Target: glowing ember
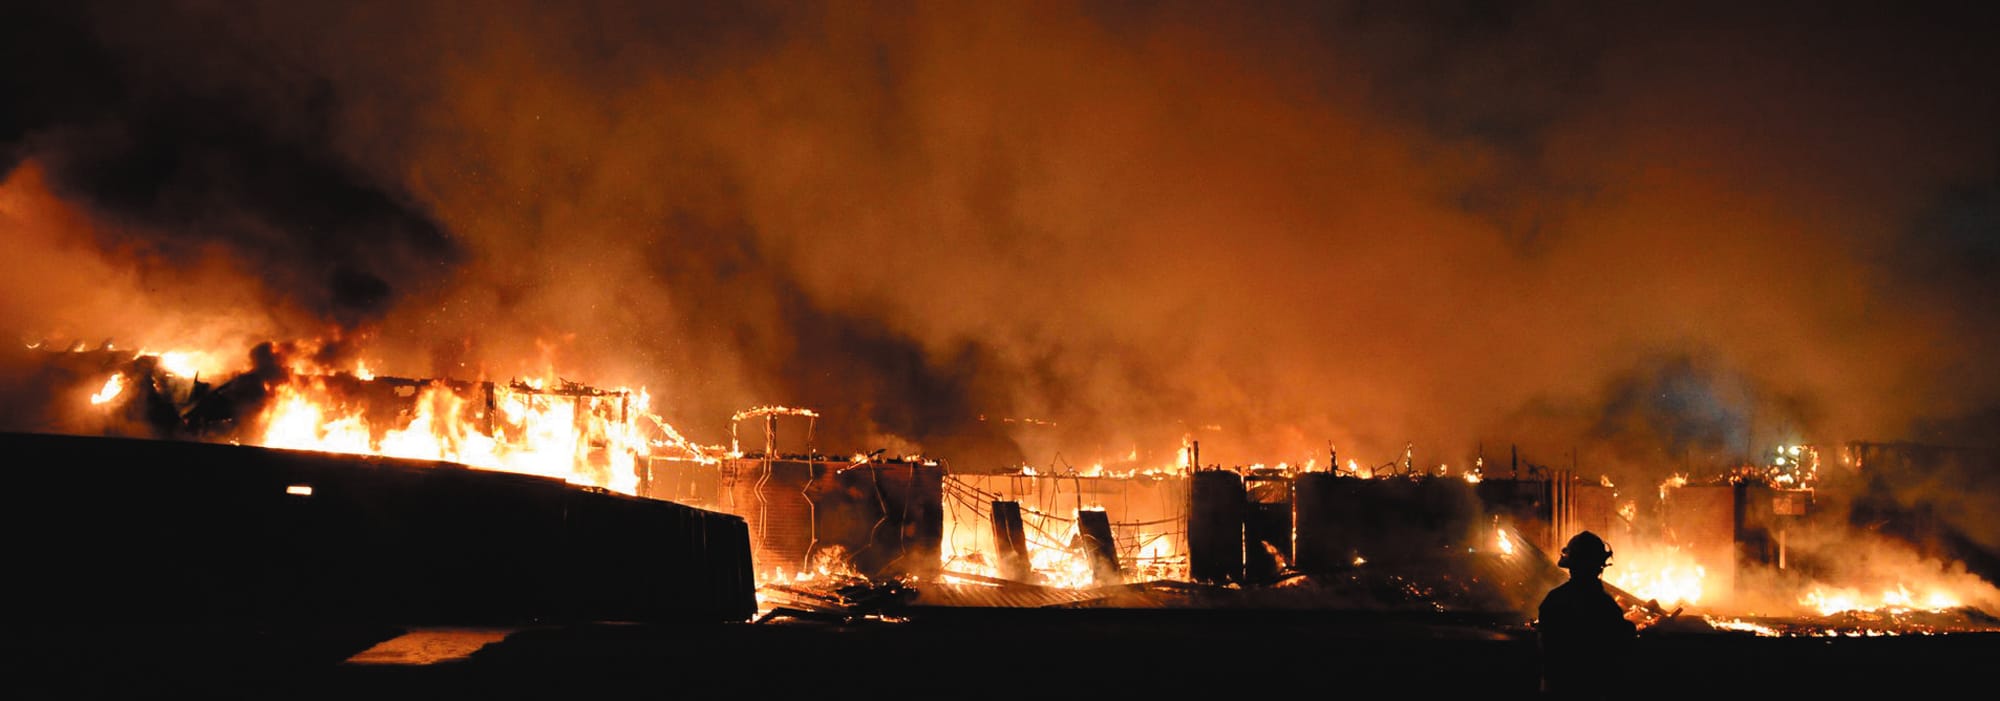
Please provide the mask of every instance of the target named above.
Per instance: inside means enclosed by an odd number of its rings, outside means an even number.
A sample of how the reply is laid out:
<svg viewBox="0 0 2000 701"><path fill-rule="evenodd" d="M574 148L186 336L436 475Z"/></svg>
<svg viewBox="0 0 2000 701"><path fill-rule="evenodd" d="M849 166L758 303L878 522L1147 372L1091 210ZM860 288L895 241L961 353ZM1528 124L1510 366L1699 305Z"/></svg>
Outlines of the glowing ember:
<svg viewBox="0 0 2000 701"><path fill-rule="evenodd" d="M1704 618L1711 627L1721 630L1752 633L1763 637L1776 637L1782 635L1777 629L1767 625L1736 619Z"/></svg>

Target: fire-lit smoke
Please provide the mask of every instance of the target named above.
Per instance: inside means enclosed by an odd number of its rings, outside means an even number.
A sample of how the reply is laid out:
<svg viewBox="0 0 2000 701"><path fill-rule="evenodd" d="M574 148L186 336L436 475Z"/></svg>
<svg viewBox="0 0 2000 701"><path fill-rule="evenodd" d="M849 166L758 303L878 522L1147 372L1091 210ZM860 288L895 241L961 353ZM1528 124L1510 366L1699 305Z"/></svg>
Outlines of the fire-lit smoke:
<svg viewBox="0 0 2000 701"><path fill-rule="evenodd" d="M1805 531L1793 538L1786 568L1756 567L1739 574L1731 604L1735 610L1764 612L1774 615L1797 613L1824 615L1856 610L1896 609L1931 610L1970 607L1986 611L2000 610L2000 590L1987 580L1966 571L1964 564L1922 556L1905 545L1871 533L1836 530L1828 532Z"/></svg>
<svg viewBox="0 0 2000 701"><path fill-rule="evenodd" d="M1530 463L1647 475L1727 464L1780 442L1991 439L2000 385L1994 358L1996 157L1992 51L1977 22L1881 7L1803 12L1729 4L1648 8L1592 3L1176 3L821 5L794 3L181 3L33 3L1 30L0 221L8 243L0 321L24 341L161 344L235 354L264 339L337 338L380 371L409 377L506 378L554 367L582 382L649 387L657 410L706 443L722 442L731 411L771 403L824 409L817 440L835 450L914 447L964 469L1110 461L1170 464L1191 435L1208 463L1303 462L1338 446L1343 460L1464 464L1514 448Z"/></svg>

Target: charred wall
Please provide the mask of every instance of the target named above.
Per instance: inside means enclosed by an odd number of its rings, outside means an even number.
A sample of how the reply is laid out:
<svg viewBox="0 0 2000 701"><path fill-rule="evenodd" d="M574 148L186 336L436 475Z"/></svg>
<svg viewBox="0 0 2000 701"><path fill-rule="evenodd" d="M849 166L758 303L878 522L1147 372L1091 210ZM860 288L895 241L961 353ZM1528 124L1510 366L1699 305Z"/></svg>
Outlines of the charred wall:
<svg viewBox="0 0 2000 701"><path fill-rule="evenodd" d="M760 575L782 577L815 570L819 556L828 556L868 577L934 573L938 565L943 529L942 488L943 468L936 464L904 460L851 461L811 456L762 457L751 456L722 461L716 465L652 462L655 478L647 480L663 490L680 490L698 497L713 481L719 509L743 517L749 530L755 569Z"/></svg>
<svg viewBox="0 0 2000 701"><path fill-rule="evenodd" d="M820 545L839 545L857 571L873 575L928 575L938 571L943 527L942 489L943 469L939 465L916 462L885 462L854 465L832 472L830 489L819 492L814 504Z"/></svg>
<svg viewBox="0 0 2000 701"><path fill-rule="evenodd" d="M1244 523L1249 508L1241 474L1223 470L1201 470L1191 477L1191 507L1189 519L1188 544L1191 577L1198 581L1217 582L1241 582L1245 580Z"/></svg>
<svg viewBox="0 0 2000 701"><path fill-rule="evenodd" d="M1472 485L1460 479L1360 479L1334 476L1309 480L1301 485L1313 493L1298 500L1309 508L1296 515L1303 532L1313 537L1298 545L1299 552L1315 554L1309 561L1337 567L1350 563L1357 557L1379 562L1428 559L1476 543L1480 516L1483 511Z"/></svg>

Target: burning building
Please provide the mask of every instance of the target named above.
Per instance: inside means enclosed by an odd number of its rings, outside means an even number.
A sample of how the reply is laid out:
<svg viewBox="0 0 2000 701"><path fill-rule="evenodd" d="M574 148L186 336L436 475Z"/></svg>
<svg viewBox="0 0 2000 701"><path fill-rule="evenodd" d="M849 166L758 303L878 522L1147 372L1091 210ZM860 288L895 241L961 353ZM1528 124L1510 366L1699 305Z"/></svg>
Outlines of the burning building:
<svg viewBox="0 0 2000 701"><path fill-rule="evenodd" d="M563 560L563 571L711 583L696 608L730 618L743 612L734 596L757 586L795 594L815 582L912 582L932 605L995 604L969 587L997 587L1013 606L1114 599L1134 585L1187 584L1289 596L1288 605L1529 615L1538 596L1558 579L1553 554L1574 533L1588 529L1609 539L1618 553L1605 579L1640 619L1667 620L1686 612L1716 624L1769 626L1773 611L1796 617L1856 611L1922 611L1940 615L1992 600L1993 588L1974 574L1924 573L1906 565L1870 580L1840 567L1840 544L1858 523L1911 542L1923 530L1931 559L1985 566L1978 551L1918 514L1866 497L1840 510L1820 487L1824 476L1817 448L1786 445L1761 464L1629 490L1573 470L1418 470L1408 458L1369 470L1354 465L1199 467L1198 443L1184 443L1175 464L1059 471L960 472L926 456L823 452L815 441L818 411L770 405L733 414L728 446L698 445L652 411L644 390L598 388L558 378L502 381L404 378L321 365L311 345L264 344L251 351L246 368L213 383L174 354L101 348L26 349L43 367L37 383L57 389L68 433L225 450L223 460L267 465L289 499L248 511L294 522L300 505L346 504L303 513L367 514L366 497L392 505L421 484L450 484L479 495L452 509L473 520L540 503L505 490L547 488L483 486L480 481L533 478L598 496L547 497L565 505L538 527L570 551L599 553L607 562ZM306 550L409 549L385 534L357 535L365 545L338 545L342 516L329 516L297 541ZM369 488L337 487L320 466L294 477L300 459L317 466L349 460ZM676 567L638 571L619 561L674 542ZM1846 463L1877 463L1917 453L1857 443ZM603 604L665 612L648 585ZM422 575L440 581L494 566L476 559ZM132 448L90 448L95 462L136 459ZM440 465L435 480L366 478L421 470ZM403 553L377 563L393 570L421 557ZM575 596L543 586L535 601ZM1979 625L1961 615L1932 626ZM301 577L295 568L259 577Z"/></svg>
<svg viewBox="0 0 2000 701"><path fill-rule="evenodd" d="M51 395L51 413L71 416L63 431L0 434L19 471L16 493L38 495L7 514L35 607L67 616L173 620L356 620L448 624L562 620L744 620L754 609L748 528L735 516L630 495L635 462L647 449L639 433L644 396L577 385L423 380L315 370L279 345L253 349L250 368L213 384L165 354L99 349L25 349L39 367L35 383L53 388L93 386L84 396ZM649 439L666 446L662 423Z"/></svg>

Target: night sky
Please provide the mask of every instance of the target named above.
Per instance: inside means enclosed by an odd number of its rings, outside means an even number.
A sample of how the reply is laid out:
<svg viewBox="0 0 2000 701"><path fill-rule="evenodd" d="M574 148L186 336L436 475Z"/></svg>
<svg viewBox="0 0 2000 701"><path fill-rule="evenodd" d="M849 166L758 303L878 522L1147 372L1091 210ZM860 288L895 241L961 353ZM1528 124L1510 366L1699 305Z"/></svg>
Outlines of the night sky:
<svg viewBox="0 0 2000 701"><path fill-rule="evenodd" d="M1623 476L1730 464L1781 443L1907 440L1988 448L2000 440L2000 130L2000 26L1976 3L1256 2L915 3L400 2L10 2L0 13L0 327L19 340L242 349L271 338L329 338L392 375L502 378L555 368L578 382L649 387L658 410L698 441L726 442L730 413L763 403L817 408L821 448L926 453L970 469L1172 459L1184 436L1201 441L1204 463L1323 461L1329 444L1365 465L1398 460L1409 444L1419 465L1523 459ZM1963 494L1955 509L2000 512L2000 495Z"/></svg>

